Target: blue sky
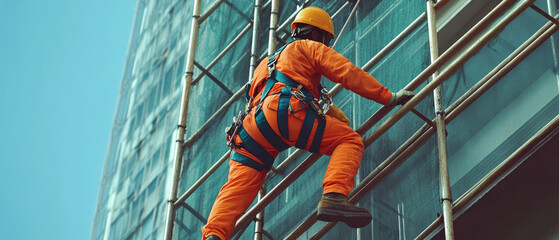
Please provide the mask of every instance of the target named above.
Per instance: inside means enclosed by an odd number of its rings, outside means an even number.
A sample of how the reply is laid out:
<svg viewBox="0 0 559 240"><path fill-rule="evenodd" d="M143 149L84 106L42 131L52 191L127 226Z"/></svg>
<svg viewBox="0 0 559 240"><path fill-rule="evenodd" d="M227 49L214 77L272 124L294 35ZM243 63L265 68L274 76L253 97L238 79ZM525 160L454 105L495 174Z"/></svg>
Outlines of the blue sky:
<svg viewBox="0 0 559 240"><path fill-rule="evenodd" d="M0 0L0 233L1 239L36 240L90 239L100 183L126 55L136 7L136 0L109 1L105 0L20 0L14 1Z"/></svg>

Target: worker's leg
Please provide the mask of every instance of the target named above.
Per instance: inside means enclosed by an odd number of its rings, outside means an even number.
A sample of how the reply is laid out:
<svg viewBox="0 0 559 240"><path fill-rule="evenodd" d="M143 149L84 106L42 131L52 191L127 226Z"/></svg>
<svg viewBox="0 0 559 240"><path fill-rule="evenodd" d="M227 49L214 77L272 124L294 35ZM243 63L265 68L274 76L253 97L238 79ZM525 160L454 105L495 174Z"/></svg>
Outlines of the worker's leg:
<svg viewBox="0 0 559 240"><path fill-rule="evenodd" d="M361 138L356 132L344 123L330 116L325 116L325 123L324 132L320 143L319 152L326 155L332 155L323 182L323 188L324 194L319 203L317 215L318 220L331 222L342 221L352 227L356 228L363 227L369 224L372 218L368 210L349 204L347 196L354 186L354 178L357 173L360 163L364 148ZM288 119L289 139L281 138L291 146L295 145L308 112L313 110L307 109L298 109L298 102L292 100ZM263 110L267 121L276 134L279 135L278 126L277 96L273 96L265 100ZM305 149L310 149L312 145L319 123L318 119L314 119L313 128L306 143ZM274 150L268 145L264 144L264 148L270 151Z"/></svg>
<svg viewBox="0 0 559 240"><path fill-rule="evenodd" d="M320 153L331 157L323 183L323 187L324 193L333 192L341 193L347 197L354 185L354 178L358 170L364 149L361 136L348 126L342 122L330 116L325 116L326 123L319 150ZM312 111L310 108L301 110L299 101L292 97L290 109L294 112L289 114L288 123L290 140L282 139L292 146L295 145L302 127L307 111ZM263 110L267 120L273 130L279 135L277 118L278 96L274 95L265 99L263 105ZM269 152L273 152L274 148L267 144L266 139L257 133L260 133L256 130L250 133L259 142L263 143L263 147ZM306 149L309 149L313 141L318 124L318 120L315 119L314 124L307 143Z"/></svg>
<svg viewBox="0 0 559 240"><path fill-rule="evenodd" d="M355 206L348 202L348 196L354 185L354 178L358 170L364 149L361 136L351 129L344 123L336 119L326 116L326 122L325 132L321 143L320 152L331 157L323 182L323 195L318 205L317 215L317 219L323 221L332 222L341 221L354 228L359 228L367 226L371 221L372 217L370 213L367 209Z"/></svg>
<svg viewBox="0 0 559 240"><path fill-rule="evenodd" d="M207 224L202 228L203 240L210 235L215 235L224 240L230 238L235 226L236 221L240 218L253 201L261 188L267 172L265 171L260 172L252 168L246 166L238 162L232 160L228 163L230 167L228 181L221 189L216 199L209 216Z"/></svg>
<svg viewBox="0 0 559 240"><path fill-rule="evenodd" d="M319 152L325 155L331 155L330 159L323 182L323 193L336 192L348 196L354 185L354 178L358 171L363 153L364 149L361 136L348 126L342 122L329 116L326 116L326 124Z"/></svg>

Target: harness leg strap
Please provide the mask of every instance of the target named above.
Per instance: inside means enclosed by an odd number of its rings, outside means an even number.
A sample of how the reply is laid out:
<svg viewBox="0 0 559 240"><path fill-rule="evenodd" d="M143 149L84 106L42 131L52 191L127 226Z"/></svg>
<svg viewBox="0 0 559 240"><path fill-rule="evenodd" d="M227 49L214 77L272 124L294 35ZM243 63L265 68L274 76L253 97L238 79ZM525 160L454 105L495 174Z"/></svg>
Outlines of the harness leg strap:
<svg viewBox="0 0 559 240"><path fill-rule="evenodd" d="M272 128L266 119L263 111L259 111L259 112L255 114L255 118L257 126L259 130L266 139L277 151L281 152L290 147L290 146L281 139Z"/></svg>
<svg viewBox="0 0 559 240"><path fill-rule="evenodd" d="M311 109L307 109L303 124L301 128L299 136L295 146L298 148L302 149L306 149L306 147L308 140L313 128L314 120L316 116L316 113Z"/></svg>
<svg viewBox="0 0 559 240"><path fill-rule="evenodd" d="M263 162L264 166L265 169L269 170L273 164L275 157L273 156L262 147L257 141L252 138L244 128L241 128L239 132L239 136L241 139L244 145L249 152L261 161Z"/></svg>
<svg viewBox="0 0 559 240"><path fill-rule="evenodd" d="M318 123L317 128L314 135L313 141L309 150L310 152L315 153L319 153L319 150L325 128L326 123L326 119L323 117L318 117Z"/></svg>
<svg viewBox="0 0 559 240"><path fill-rule="evenodd" d="M289 136L288 117L290 101L290 99L292 95L290 89L291 87L287 86L283 87L280 96L278 104L277 112L277 116L278 128L280 133L283 137L285 139L289 141Z"/></svg>

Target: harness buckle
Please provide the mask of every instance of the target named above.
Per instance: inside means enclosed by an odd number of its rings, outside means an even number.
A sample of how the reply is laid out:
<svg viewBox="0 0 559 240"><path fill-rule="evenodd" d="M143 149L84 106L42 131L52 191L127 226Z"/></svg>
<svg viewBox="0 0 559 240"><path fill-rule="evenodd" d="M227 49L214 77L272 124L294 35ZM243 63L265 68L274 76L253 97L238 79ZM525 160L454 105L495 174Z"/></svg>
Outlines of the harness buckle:
<svg viewBox="0 0 559 240"><path fill-rule="evenodd" d="M318 104L323 113L326 113L329 109L330 107L333 103L330 95L326 88L321 85L319 87L320 91L320 95L319 99Z"/></svg>
<svg viewBox="0 0 559 240"><path fill-rule="evenodd" d="M226 128L225 131L227 135L226 137L227 143L230 149L241 147L235 144L235 137L239 132L240 127L241 129L242 122L246 114L243 114L240 110L237 117L233 117L233 121L232 125Z"/></svg>
<svg viewBox="0 0 559 240"><path fill-rule="evenodd" d="M303 102L305 102L306 98L305 94L301 91L300 90L302 86L303 85L299 85L297 88L297 90L292 90L291 92L295 97L296 98L300 101Z"/></svg>
<svg viewBox="0 0 559 240"><path fill-rule="evenodd" d="M299 85L296 89L291 92L295 97L297 99L303 103L308 104L318 115L323 116L326 111L324 111L320 101L317 99L310 96L305 95L301 90L303 86Z"/></svg>
<svg viewBox="0 0 559 240"><path fill-rule="evenodd" d="M323 110L320 106L318 99L313 99L310 103L309 101L309 106L311 106L311 107L318 115L323 116L324 116L324 114Z"/></svg>
<svg viewBox="0 0 559 240"><path fill-rule="evenodd" d="M269 73L268 71L268 76L271 76L272 72L276 69L277 58L276 60L275 58L267 64L268 69Z"/></svg>

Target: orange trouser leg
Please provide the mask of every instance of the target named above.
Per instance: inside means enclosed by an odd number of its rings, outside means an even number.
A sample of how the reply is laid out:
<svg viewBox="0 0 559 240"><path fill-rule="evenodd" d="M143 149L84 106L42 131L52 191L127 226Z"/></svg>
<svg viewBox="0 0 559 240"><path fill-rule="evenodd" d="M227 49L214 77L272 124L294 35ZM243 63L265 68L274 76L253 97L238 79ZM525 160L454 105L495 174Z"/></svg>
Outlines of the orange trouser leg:
<svg viewBox="0 0 559 240"><path fill-rule="evenodd" d="M215 235L224 240L230 238L235 226L236 221L238 220L254 200L262 185L266 175L267 171L260 172L235 161L229 161L230 168L229 172L228 181L221 189L216 199L209 216L207 224L202 228L203 240L210 235Z"/></svg>
<svg viewBox="0 0 559 240"><path fill-rule="evenodd" d="M342 122L329 116L326 116L326 125L322 141L320 147L319 152L325 155L331 155L330 161L327 168L323 182L323 193L336 192L348 196L354 185L354 178L358 171L363 153L364 147L361 136L348 126Z"/></svg>

